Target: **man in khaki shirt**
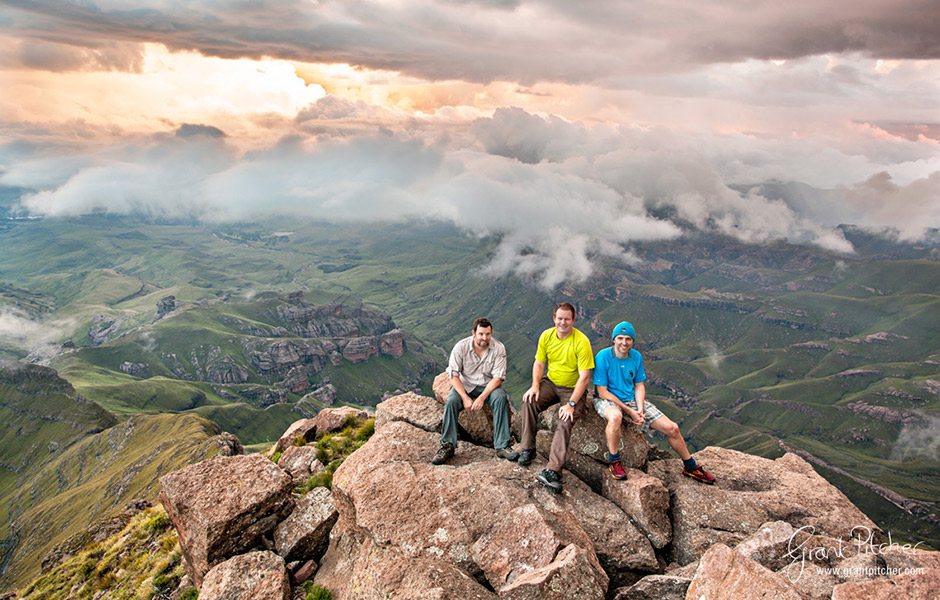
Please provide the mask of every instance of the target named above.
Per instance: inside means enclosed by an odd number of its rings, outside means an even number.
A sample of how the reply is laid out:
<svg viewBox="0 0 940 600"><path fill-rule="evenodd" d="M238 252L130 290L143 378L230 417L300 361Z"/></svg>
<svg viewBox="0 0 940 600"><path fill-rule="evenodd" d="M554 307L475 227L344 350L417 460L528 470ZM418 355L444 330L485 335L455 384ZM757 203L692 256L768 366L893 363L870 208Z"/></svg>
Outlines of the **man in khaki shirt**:
<svg viewBox="0 0 940 600"><path fill-rule="evenodd" d="M457 422L459 413L463 410L480 410L486 402L493 412L494 426L494 446L498 457L515 461L519 456L510 448L510 413L508 397L502 387L506 374L506 352L502 343L492 337L492 324L485 317L474 320L472 335L459 341L451 352L447 369L452 387L446 402L442 427L441 446L431 462L436 465L443 464L454 455L457 443Z"/></svg>

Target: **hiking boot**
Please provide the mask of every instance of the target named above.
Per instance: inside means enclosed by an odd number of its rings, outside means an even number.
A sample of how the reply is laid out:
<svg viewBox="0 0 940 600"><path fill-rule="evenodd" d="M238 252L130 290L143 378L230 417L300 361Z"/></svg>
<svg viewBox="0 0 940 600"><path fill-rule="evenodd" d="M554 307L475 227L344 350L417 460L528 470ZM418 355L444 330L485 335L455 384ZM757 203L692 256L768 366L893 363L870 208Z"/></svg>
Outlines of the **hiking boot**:
<svg viewBox="0 0 940 600"><path fill-rule="evenodd" d="M617 480L624 480L628 478L627 474L623 468L622 463L620 459L617 459L609 463L609 470L613 478Z"/></svg>
<svg viewBox="0 0 940 600"><path fill-rule="evenodd" d="M496 457L510 461L516 461L520 457L519 453L513 451L511 447L507 446L496 450Z"/></svg>
<svg viewBox="0 0 940 600"><path fill-rule="evenodd" d="M444 463L455 455L455 446L447 442L442 442L439 449L431 462L435 465L439 465Z"/></svg>
<svg viewBox="0 0 940 600"><path fill-rule="evenodd" d="M562 489L562 485L560 481L560 475L552 469L545 469L540 472L536 479L541 484L554 493L559 493Z"/></svg>
<svg viewBox="0 0 940 600"><path fill-rule="evenodd" d="M714 484L715 478L709 474L700 466L697 466L693 469L683 468L683 474L687 476L707 484Z"/></svg>
<svg viewBox="0 0 940 600"><path fill-rule="evenodd" d="M520 454L518 461L519 465L523 466L527 466L532 463L535 458L535 449L523 449Z"/></svg>

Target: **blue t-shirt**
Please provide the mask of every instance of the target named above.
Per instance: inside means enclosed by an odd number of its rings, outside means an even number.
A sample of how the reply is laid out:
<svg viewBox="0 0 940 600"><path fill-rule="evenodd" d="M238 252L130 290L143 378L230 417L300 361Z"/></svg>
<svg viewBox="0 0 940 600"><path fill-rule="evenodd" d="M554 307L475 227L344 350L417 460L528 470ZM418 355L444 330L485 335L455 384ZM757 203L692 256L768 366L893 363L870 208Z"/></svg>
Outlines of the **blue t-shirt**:
<svg viewBox="0 0 940 600"><path fill-rule="evenodd" d="M595 368L593 374L593 384L607 387L609 391L624 402L634 399L635 395L634 384L647 380L641 353L631 347L627 358L620 359L615 356L612 346L598 352L595 358Z"/></svg>

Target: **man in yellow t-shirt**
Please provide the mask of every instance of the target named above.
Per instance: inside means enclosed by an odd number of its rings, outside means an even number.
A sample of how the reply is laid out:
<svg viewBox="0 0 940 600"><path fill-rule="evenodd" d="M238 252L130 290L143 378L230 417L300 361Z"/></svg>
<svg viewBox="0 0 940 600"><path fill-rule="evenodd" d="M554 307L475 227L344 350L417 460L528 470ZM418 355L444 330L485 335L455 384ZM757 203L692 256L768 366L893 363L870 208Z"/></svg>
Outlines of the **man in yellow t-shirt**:
<svg viewBox="0 0 940 600"><path fill-rule="evenodd" d="M537 415L556 403L561 403L558 413L559 418L553 440L547 467L536 477L540 483L556 493L562 490L561 476L573 424L590 401L588 389L594 365L592 348L586 335L574 328L576 309L569 303L565 302L556 306L553 313L554 327L546 330L540 335L532 371L532 386L524 393L522 409L523 416L522 449L519 459L519 465L526 466L534 460Z"/></svg>

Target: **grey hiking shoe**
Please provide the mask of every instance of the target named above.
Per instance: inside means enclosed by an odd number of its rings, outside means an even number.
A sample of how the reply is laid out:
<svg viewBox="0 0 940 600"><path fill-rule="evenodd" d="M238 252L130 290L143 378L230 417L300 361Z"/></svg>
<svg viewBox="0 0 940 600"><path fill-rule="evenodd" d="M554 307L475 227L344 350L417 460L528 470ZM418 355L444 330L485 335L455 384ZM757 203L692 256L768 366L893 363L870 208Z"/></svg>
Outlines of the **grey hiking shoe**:
<svg viewBox="0 0 940 600"><path fill-rule="evenodd" d="M455 455L455 446L447 442L443 442L431 462L435 465L443 464L452 457Z"/></svg>
<svg viewBox="0 0 940 600"><path fill-rule="evenodd" d="M520 457L519 453L513 451L511 447L507 446L496 450L496 457L510 461L515 461Z"/></svg>
<svg viewBox="0 0 940 600"><path fill-rule="evenodd" d="M532 463L535 457L535 449L523 449L520 454L518 459L518 463L522 466L527 466Z"/></svg>
<svg viewBox="0 0 940 600"><path fill-rule="evenodd" d="M556 471L549 469L545 469L540 472L536 479L541 484L554 493L559 493L562 489L562 485L560 481L560 476Z"/></svg>

